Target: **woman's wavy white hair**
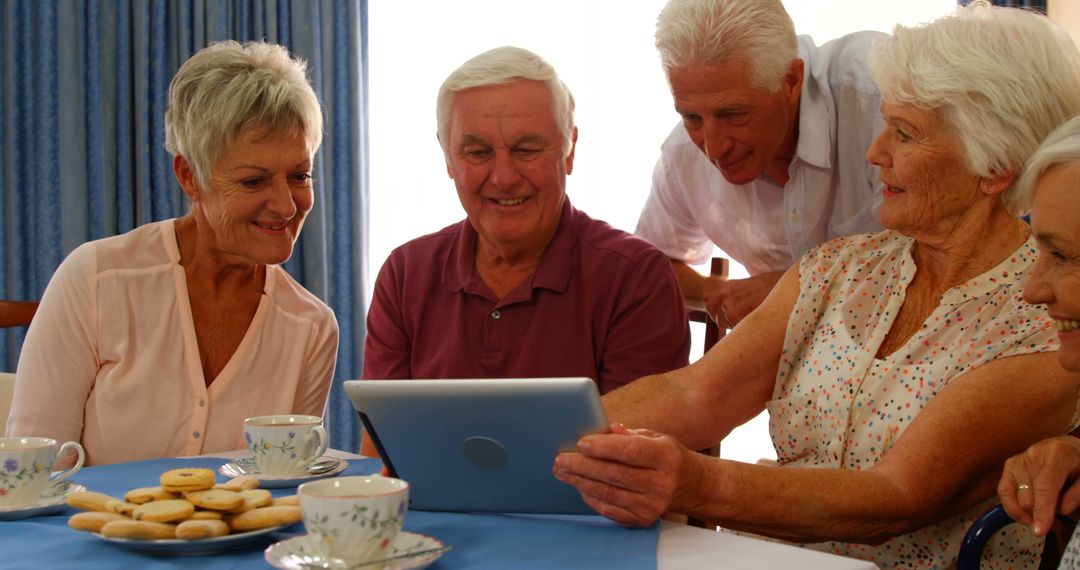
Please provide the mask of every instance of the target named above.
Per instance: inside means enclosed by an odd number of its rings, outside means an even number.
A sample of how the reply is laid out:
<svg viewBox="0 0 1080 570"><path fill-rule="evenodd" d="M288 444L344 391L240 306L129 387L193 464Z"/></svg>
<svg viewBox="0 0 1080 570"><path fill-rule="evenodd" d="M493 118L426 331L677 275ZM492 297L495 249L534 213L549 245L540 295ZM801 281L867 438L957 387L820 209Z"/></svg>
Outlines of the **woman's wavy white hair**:
<svg viewBox="0 0 1080 570"><path fill-rule="evenodd" d="M656 24L655 41L665 71L715 64L730 60L746 61L750 66L751 84L756 88L773 92L778 88L792 61L798 57L797 40L793 23L780 0L670 0L660 13Z"/></svg>
<svg viewBox="0 0 1080 570"><path fill-rule="evenodd" d="M1043 142L1028 160L1023 173L1016 184L1015 195L1015 201L1020 212L1025 213L1030 211L1036 187L1042 176L1055 167L1080 163L1080 115L1069 120L1053 131Z"/></svg>
<svg viewBox="0 0 1080 570"><path fill-rule="evenodd" d="M1018 172L1046 135L1070 117L1080 113L1080 52L1068 34L1042 14L1022 9L993 7L983 0L977 0L954 15L912 28L897 25L892 36L879 40L870 53L870 69L884 100L937 112L958 137L969 170L980 177ZM1018 213L1022 210L1013 185L1001 197L1009 212Z"/></svg>
<svg viewBox="0 0 1080 570"><path fill-rule="evenodd" d="M165 118L166 147L170 153L184 157L192 167L201 185L208 190L213 165L223 152L248 128L259 128L261 138L281 134L304 136L312 155L319 148L323 134L323 118L319 102L307 79L305 60L291 58L283 46L261 42L239 43L231 40L213 44L197 52L182 65L171 81Z"/></svg>
<svg viewBox="0 0 1080 570"><path fill-rule="evenodd" d="M440 88L437 100L437 135L445 155L449 160L449 134L451 110L456 93L468 89L509 83L518 80L530 80L542 83L547 87L551 95L553 116L562 136L562 153L565 158L573 149L573 141L575 101L569 89L559 78L554 68L540 56L530 51L512 46L502 46L482 53L468 60L449 75Z"/></svg>

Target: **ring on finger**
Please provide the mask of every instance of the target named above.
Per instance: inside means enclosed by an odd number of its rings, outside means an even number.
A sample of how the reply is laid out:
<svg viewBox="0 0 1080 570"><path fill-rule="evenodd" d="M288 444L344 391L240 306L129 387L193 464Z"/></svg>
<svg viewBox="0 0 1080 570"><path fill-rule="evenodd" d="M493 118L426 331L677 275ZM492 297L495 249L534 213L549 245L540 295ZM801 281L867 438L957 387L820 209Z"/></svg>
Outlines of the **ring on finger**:
<svg viewBox="0 0 1080 570"><path fill-rule="evenodd" d="M1032 488L1031 485L1027 484L1021 484L1017 486L1017 491L1029 490Z"/></svg>

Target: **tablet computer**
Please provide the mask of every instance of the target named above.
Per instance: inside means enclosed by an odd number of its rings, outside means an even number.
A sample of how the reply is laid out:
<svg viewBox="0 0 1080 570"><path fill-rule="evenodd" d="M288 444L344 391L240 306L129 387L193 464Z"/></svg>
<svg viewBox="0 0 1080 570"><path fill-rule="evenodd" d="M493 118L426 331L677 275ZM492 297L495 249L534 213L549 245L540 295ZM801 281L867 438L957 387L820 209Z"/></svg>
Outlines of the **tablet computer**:
<svg viewBox="0 0 1080 570"><path fill-rule="evenodd" d="M577 490L552 476L553 462L559 451L573 449L581 435L607 430L607 422L594 381L587 378L538 378L530 379L358 380L344 382L345 389L390 472L410 483L411 508L422 510L465 512L497 512L551 514L595 514L580 497Z"/></svg>

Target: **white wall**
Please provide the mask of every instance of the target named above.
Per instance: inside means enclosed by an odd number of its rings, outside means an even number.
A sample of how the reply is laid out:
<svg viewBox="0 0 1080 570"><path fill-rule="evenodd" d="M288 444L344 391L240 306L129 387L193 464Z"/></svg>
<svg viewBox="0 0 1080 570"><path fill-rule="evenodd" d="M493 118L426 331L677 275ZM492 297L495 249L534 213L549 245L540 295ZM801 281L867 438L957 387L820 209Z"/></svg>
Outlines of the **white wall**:
<svg viewBox="0 0 1080 570"><path fill-rule="evenodd" d="M510 44L532 50L551 62L576 97L579 134L574 173L568 180L568 194L575 207L630 232L647 195L659 145L677 121L653 44L654 19L666 0L546 0L540 3L517 0L371 0L369 7L369 48L371 172L370 271L373 280L392 247L464 218L435 136L435 101L438 88L449 73L468 58L493 47ZM895 23L915 24L954 10L956 0L785 0L799 33L812 35L818 43L861 29L891 30ZM749 427L752 443L742 445L737 434L724 442L724 456L750 460L773 454L766 442L762 444L763 419Z"/></svg>

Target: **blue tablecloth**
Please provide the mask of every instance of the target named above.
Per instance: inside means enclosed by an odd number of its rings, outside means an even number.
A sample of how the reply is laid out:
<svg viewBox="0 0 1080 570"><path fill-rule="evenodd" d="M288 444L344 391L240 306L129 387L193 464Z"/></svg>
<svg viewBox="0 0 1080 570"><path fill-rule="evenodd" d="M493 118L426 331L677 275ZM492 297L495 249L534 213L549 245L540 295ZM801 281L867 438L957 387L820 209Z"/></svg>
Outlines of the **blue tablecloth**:
<svg viewBox="0 0 1080 570"><path fill-rule="evenodd" d="M615 569L655 569L659 524L644 530L623 529L600 517L553 517L443 513L412 511L406 516L405 529L435 537L454 548L432 565L431 569L539 569L562 568ZM175 558L158 557L132 552L66 526L67 517L77 511L67 508L58 514L0 523L0 569L24 570L30 568L64 569L133 568L148 569L197 568L220 569L267 568L262 551L276 539L303 533L303 524L296 524L271 535L263 542L246 549L208 556ZM180 467L203 467L216 470L226 459L189 458L158 460L85 468L73 478L91 490L118 496L135 487L155 486L162 471ZM352 460L344 475L358 475L376 472L379 468L378 460ZM275 496L295 494L294 488L272 490Z"/></svg>

